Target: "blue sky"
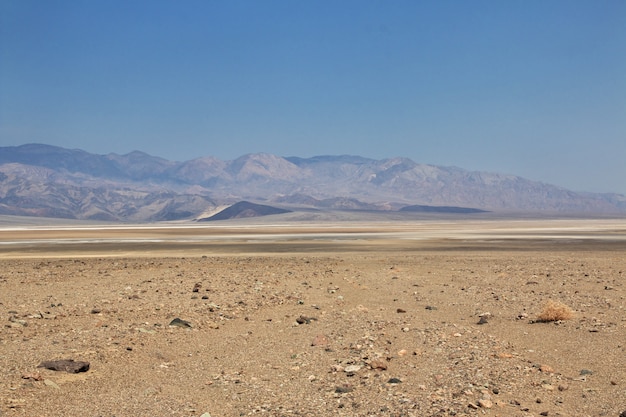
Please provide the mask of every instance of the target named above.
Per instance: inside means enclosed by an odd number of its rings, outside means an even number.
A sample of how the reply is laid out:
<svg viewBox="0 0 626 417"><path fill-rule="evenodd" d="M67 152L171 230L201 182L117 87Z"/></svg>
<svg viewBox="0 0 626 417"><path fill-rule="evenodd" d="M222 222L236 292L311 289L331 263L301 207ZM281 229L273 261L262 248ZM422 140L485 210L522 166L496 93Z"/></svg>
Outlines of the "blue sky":
<svg viewBox="0 0 626 417"><path fill-rule="evenodd" d="M136 149L177 161L209 155L228 160L253 152L305 157L327 154L353 154L378 159L401 156L423 163L514 174L580 191L626 192L626 0L391 1L349 0L221 1L120 1L0 0L0 146L39 142L98 153L126 153Z"/></svg>

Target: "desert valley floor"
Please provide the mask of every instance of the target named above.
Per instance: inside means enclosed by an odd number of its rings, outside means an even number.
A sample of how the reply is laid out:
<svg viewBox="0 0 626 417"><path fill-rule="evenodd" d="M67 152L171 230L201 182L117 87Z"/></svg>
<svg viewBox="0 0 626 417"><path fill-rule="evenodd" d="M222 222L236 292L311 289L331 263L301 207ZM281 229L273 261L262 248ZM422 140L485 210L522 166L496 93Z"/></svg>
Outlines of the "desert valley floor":
<svg viewBox="0 0 626 417"><path fill-rule="evenodd" d="M27 226L6 222L0 224L0 413L5 416L296 416L618 416L626 414L626 219L566 220L531 220L302 223L273 224L248 221L207 224ZM540 320L549 300L574 310L571 318ZM89 363L76 373L49 369L49 361L70 360Z"/></svg>

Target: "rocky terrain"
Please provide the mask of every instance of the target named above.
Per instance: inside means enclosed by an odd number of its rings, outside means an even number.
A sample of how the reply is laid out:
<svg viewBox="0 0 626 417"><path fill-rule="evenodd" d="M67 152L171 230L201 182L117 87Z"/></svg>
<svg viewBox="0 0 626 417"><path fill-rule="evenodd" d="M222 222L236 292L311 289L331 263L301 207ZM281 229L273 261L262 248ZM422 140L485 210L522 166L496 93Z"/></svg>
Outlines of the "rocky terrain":
<svg viewBox="0 0 626 417"><path fill-rule="evenodd" d="M548 215L623 215L626 211L626 196L615 194L581 193L507 174L468 171L454 167L445 167L417 163L406 158L376 160L355 156L282 157L268 154L248 154L231 161L224 161L208 156L182 162L170 161L137 151L124 155L94 155L81 150L71 150L47 145L29 144L15 147L0 147L0 214L127 222L195 219L222 206L228 206L243 200L287 210L349 210L394 212L408 206L449 207L500 212L527 212Z"/></svg>
<svg viewBox="0 0 626 417"><path fill-rule="evenodd" d="M623 223L592 233L587 222L567 233L549 222L540 227L513 229L511 224L501 228L508 238L470 238L471 233L453 239L455 227L450 225L445 239L411 239L390 237L389 230L403 230L407 225L381 226L379 238L370 227L362 235L345 225L326 237L327 229L280 229L275 232L251 228L216 231L212 229L188 229L189 244L167 239L174 231L113 230L104 234L88 230L26 231L6 230L0 237L4 243L24 239L24 246L0 255L0 414L8 416L324 416L619 416L626 408L626 297ZM572 317L542 323L539 319L549 299L563 304L573 311ZM90 365L78 373L47 369L52 361L73 359ZM84 243L52 243L42 238L78 238ZM199 245L195 240L210 234L212 239ZM89 232L100 241L85 244ZM425 236L439 231L435 224ZM532 237L545 232L552 237Z"/></svg>

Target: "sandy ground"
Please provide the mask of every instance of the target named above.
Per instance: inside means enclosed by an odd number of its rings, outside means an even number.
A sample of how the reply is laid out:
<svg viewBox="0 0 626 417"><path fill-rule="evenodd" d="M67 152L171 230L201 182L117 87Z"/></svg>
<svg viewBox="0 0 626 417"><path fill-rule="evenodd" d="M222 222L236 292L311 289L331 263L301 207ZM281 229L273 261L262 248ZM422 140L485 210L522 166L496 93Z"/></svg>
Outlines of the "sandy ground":
<svg viewBox="0 0 626 417"><path fill-rule="evenodd" d="M533 221L305 224L275 225L259 224L135 226L5 226L0 228L0 413L4 416L347 416L619 416L626 408L626 221L610 220ZM574 310L574 318L553 322L536 322L547 300L559 301ZM90 362L88 371L74 374L37 367L41 362L60 359ZM169 325L178 317L191 327Z"/></svg>

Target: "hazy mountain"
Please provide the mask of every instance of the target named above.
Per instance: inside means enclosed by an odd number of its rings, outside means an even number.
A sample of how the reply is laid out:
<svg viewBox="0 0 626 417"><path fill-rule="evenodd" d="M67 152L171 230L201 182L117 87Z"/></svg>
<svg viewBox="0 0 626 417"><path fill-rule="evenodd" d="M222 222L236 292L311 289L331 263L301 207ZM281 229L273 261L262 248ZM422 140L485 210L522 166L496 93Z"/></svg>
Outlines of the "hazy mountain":
<svg viewBox="0 0 626 417"><path fill-rule="evenodd" d="M194 218L221 205L229 205L242 200L265 203L292 209L299 207L342 210L398 210L406 206L429 206L467 208L499 212L506 211L581 214L626 214L626 197L618 194L577 193L563 188L506 174L468 171L459 168L419 164L407 158L376 160L355 156L280 157L268 154L248 154L231 161L224 161L208 156L181 162L166 160L137 151L124 155L98 155L46 145L30 144L16 147L0 147L0 214L8 214L125 221L149 221Z"/></svg>

